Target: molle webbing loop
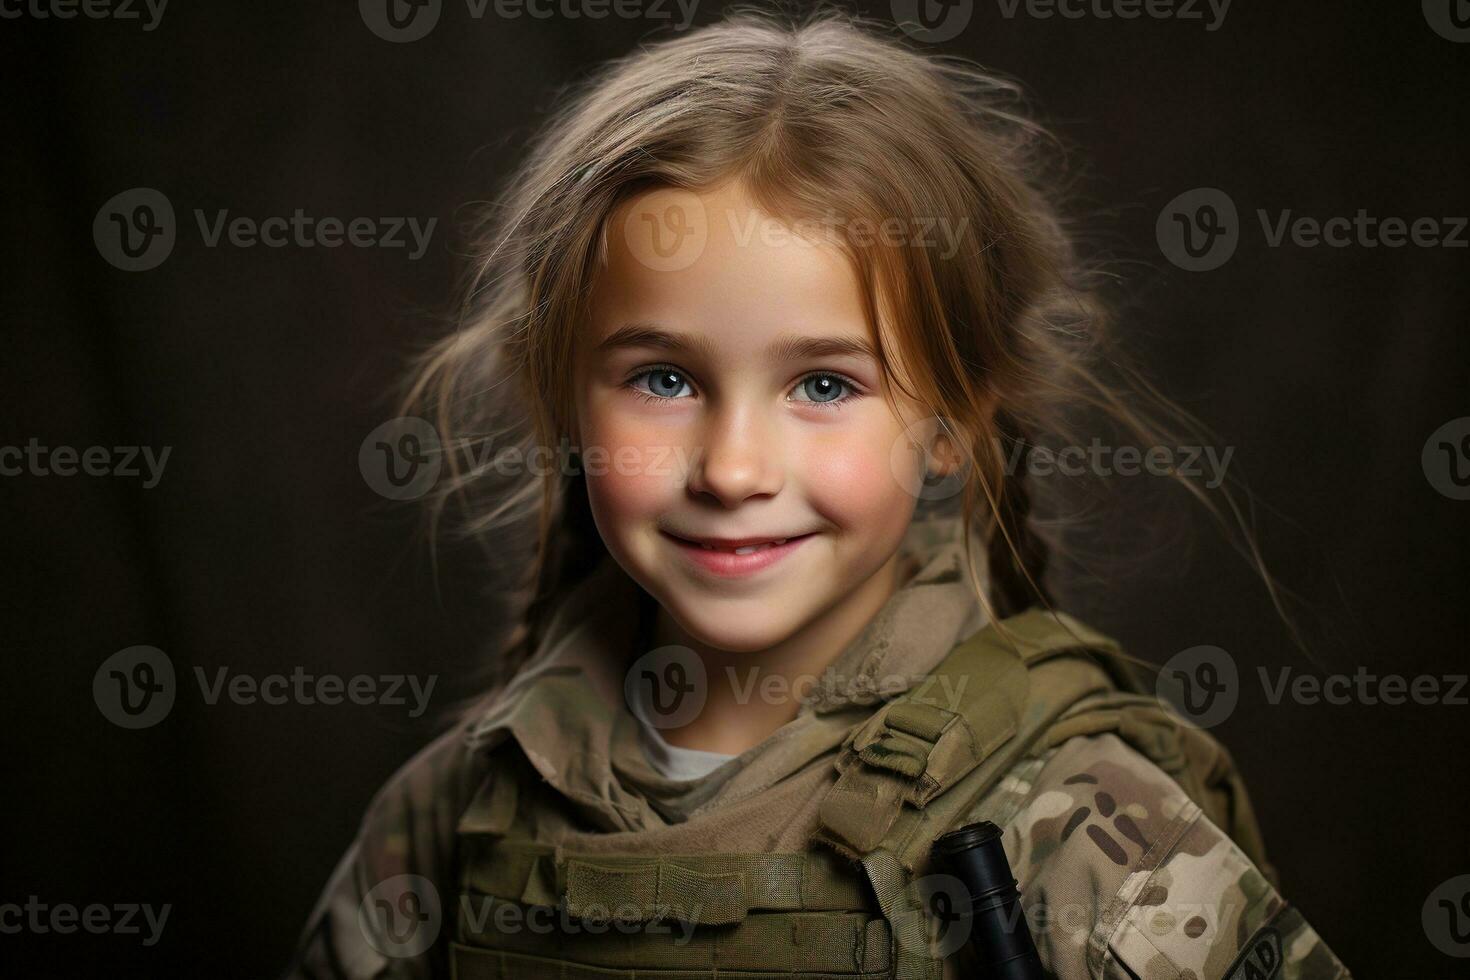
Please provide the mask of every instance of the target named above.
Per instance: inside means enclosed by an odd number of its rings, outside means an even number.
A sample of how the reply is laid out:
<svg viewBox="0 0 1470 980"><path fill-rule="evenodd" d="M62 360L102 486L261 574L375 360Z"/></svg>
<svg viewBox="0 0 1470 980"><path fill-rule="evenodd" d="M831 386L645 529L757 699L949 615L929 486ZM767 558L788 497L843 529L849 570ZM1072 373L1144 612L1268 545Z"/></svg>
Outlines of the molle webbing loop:
<svg viewBox="0 0 1470 980"><path fill-rule="evenodd" d="M942 980L942 959L933 951L930 924L916 880L893 853L882 847L864 855L863 864L892 935L893 977L897 980Z"/></svg>
<svg viewBox="0 0 1470 980"><path fill-rule="evenodd" d="M656 921L665 918L708 925L726 925L742 921L750 909L740 871L703 870L665 858L635 864L568 858L558 865L558 879L569 915L586 920Z"/></svg>
<svg viewBox="0 0 1470 980"><path fill-rule="evenodd" d="M886 920L864 914L827 913L811 915L769 914L752 917L738 926L682 931L683 927L665 928L657 934L621 934L615 930L597 934L574 930L545 936L516 932L495 935L492 944L475 941L487 937L475 936L451 943L452 975L457 980L677 980L891 980L894 976L890 951L892 944Z"/></svg>
<svg viewBox="0 0 1470 980"><path fill-rule="evenodd" d="M1063 614L1033 609L1004 621L1003 627L987 626L953 649L921 684L883 706L848 737L836 762L841 776L820 807L821 837L855 859L875 849L891 831L905 804L920 809L958 782L1020 732L1055 717L1027 717L1028 701L1034 693L1027 669L1065 653L1091 650L1106 655L1117 652L1116 644ZM1063 710L1072 700L1098 689L1090 671L1083 690L1065 692L1068 700L1047 699L1043 709Z"/></svg>
<svg viewBox="0 0 1470 980"><path fill-rule="evenodd" d="M564 908L573 918L595 921L647 922L668 919L702 925L727 925L743 921L751 911L803 912L860 910L870 903L862 876L829 851L763 854L718 853L683 855L572 854L559 847L526 841L465 837L465 887L477 893L524 904Z"/></svg>
<svg viewBox="0 0 1470 980"><path fill-rule="evenodd" d="M602 853L532 840L527 833L540 803L530 785L518 781L510 766L488 779L459 820L460 900L450 958L458 980L507 980L550 975L567 980L692 980L717 975L757 980L891 980L894 943L887 920L880 916L862 869L825 848L793 853Z"/></svg>
<svg viewBox="0 0 1470 980"><path fill-rule="evenodd" d="M837 875L833 855L812 853L724 854L635 858L618 857L566 858L558 870L570 914L582 917L608 909L617 918L629 910L642 921L666 917L702 925L725 925L742 921L750 911L811 912L861 909L867 904L860 875Z"/></svg>

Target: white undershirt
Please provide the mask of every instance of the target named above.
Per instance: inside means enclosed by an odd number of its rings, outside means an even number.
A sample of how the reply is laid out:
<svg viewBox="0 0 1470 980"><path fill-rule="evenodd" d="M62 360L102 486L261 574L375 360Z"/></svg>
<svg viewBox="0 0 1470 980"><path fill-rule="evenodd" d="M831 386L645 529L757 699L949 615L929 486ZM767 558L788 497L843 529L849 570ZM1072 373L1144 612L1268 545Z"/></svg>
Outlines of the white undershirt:
<svg viewBox="0 0 1470 980"><path fill-rule="evenodd" d="M703 777L737 756L720 753L686 748L669 744L656 729L640 719L641 739L645 754L651 766L665 778L675 781L689 781Z"/></svg>

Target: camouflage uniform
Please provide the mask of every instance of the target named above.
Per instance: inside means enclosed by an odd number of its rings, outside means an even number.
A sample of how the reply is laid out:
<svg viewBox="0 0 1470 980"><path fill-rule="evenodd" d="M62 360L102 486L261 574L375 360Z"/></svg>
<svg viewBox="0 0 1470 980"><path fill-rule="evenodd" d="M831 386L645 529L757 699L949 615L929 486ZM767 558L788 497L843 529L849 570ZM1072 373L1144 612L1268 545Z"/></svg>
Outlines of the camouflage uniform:
<svg viewBox="0 0 1470 980"><path fill-rule="evenodd" d="M504 691L405 765L372 801L357 839L335 871L306 927L290 977L449 977L451 933L466 926L451 904L472 859L464 842L480 832L516 833L521 845L590 854L662 856L712 852L835 859L817 842L827 800L852 756L851 737L885 700L925 679L951 649L986 623L970 587L954 522L917 522L906 544L906 583L827 671L794 720L757 746L698 781L674 784L653 770L639 749L637 724L623 699L624 669L639 626L637 586L608 559L564 601L538 654ZM1348 973L1297 911L1282 901L1266 875L1165 772L1112 733L1073 737L1012 767L964 816L998 822L1043 963L1060 978L1338 978ZM552 878L540 879L534 868L498 891L534 905L557 905ZM711 944L709 961L729 973L736 954L759 959L760 951L723 949ZM584 937L563 936L561 952L571 962L591 949ZM508 769L521 770L519 797L499 795ZM944 976L965 976L963 950L944 965ZM480 866L484 876L508 874L499 856ZM517 976L502 957L486 976ZM978 678L982 693L1003 681Z"/></svg>
<svg viewBox="0 0 1470 980"><path fill-rule="evenodd" d="M1263 874L1169 777L1113 735L1073 738L1043 757L1018 766L980 807L1007 828L1003 842L1025 897L1028 920L1044 963L1057 976L1189 980L1209 978L1347 978L1347 971L1295 908L1284 901Z"/></svg>

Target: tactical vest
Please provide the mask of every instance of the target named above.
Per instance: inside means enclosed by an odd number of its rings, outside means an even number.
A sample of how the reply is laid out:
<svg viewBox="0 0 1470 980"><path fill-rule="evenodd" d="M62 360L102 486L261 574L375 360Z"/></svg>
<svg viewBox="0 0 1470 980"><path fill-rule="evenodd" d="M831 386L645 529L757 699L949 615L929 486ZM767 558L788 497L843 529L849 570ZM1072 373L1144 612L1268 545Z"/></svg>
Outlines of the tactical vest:
<svg viewBox="0 0 1470 980"><path fill-rule="evenodd" d="M522 781L539 778L529 770L498 766L459 821L460 893L451 958L455 980L707 978L886 978L940 980L944 969L919 879L930 873L930 845L942 833L983 818L1005 825L1015 814L992 811L986 796L1011 769L1075 736L1112 732L1168 773L1271 879L1254 814L1229 756L1213 738L1160 707L1114 642L1064 615L1034 609L986 627L951 650L931 674L935 680L947 679L956 711L937 705L927 682L882 705L851 731L834 760L840 775L820 805L818 830L801 853L579 854L530 838Z"/></svg>

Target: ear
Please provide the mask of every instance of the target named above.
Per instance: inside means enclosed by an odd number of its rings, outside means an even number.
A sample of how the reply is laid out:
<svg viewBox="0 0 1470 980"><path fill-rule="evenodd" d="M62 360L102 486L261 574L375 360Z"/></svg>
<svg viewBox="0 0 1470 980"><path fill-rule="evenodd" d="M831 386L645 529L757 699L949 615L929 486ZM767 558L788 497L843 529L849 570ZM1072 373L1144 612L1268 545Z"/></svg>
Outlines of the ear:
<svg viewBox="0 0 1470 980"><path fill-rule="evenodd" d="M929 475L936 477L948 477L962 469L968 462L965 447L974 448L977 434L953 418L937 417L933 434L929 443L925 448ZM991 427L995 412L995 398L987 396L980 424L982 433Z"/></svg>
<svg viewBox="0 0 1470 980"><path fill-rule="evenodd" d="M957 472L965 463L965 455L960 447L968 437L963 429L952 419L937 418L934 425L934 432L923 452L929 477L947 477Z"/></svg>
<svg viewBox="0 0 1470 980"><path fill-rule="evenodd" d="M967 458L961 447L975 447L979 439L994 435L996 418L1000 408L1000 399L996 392L988 388L979 393L981 414L978 421L979 431L975 432L953 419L943 418L943 424L936 425L935 433L927 450L930 474L937 477L948 477L967 464Z"/></svg>

